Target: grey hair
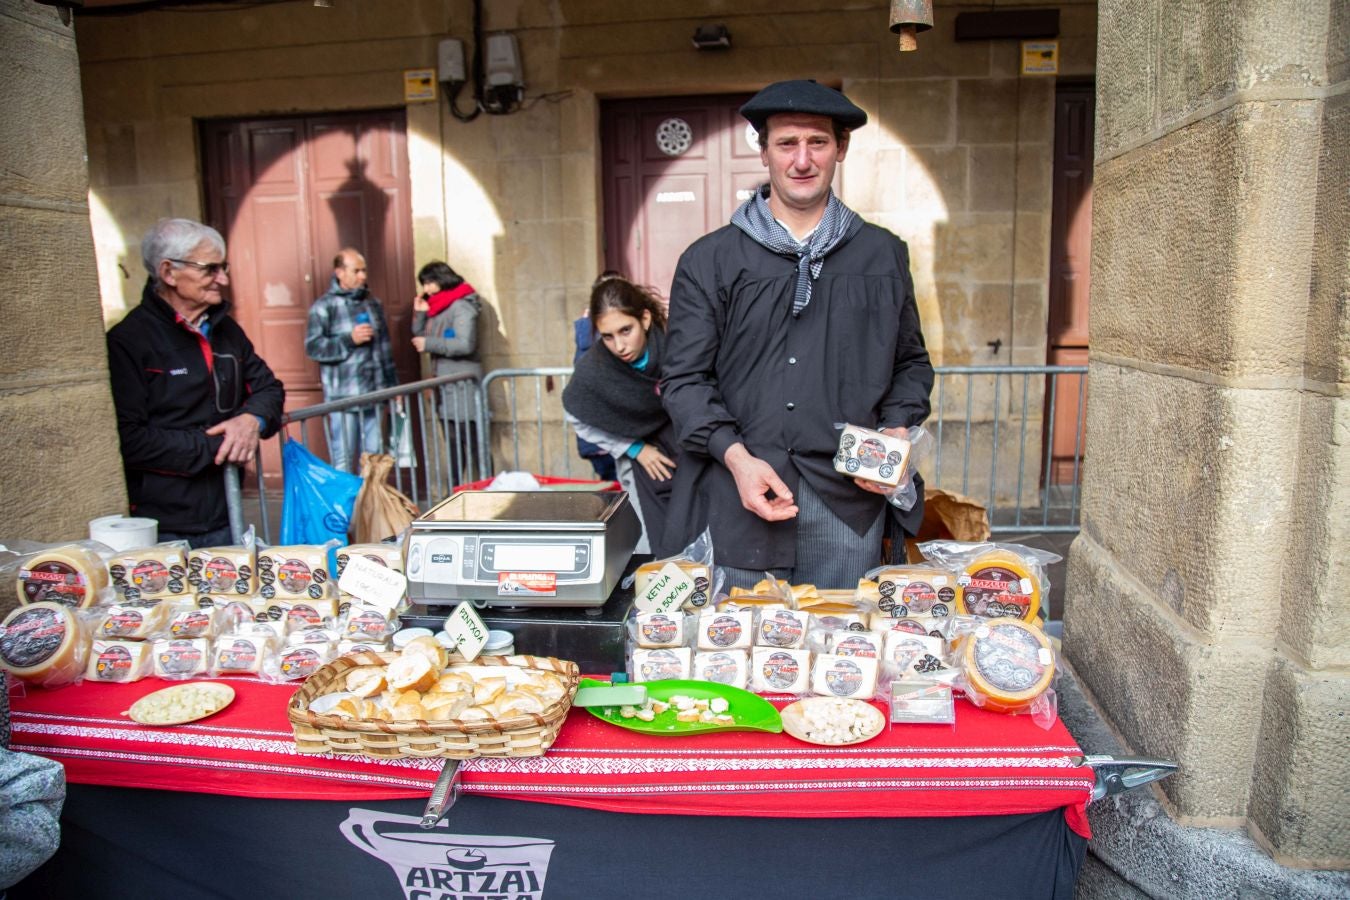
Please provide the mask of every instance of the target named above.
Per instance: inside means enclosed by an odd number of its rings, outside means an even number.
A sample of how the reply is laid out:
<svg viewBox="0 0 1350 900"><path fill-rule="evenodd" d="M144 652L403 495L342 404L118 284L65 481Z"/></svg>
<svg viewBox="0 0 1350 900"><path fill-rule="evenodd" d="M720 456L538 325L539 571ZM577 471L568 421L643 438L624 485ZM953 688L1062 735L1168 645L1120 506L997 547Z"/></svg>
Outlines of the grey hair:
<svg viewBox="0 0 1350 900"><path fill-rule="evenodd" d="M208 242L224 257L226 242L216 229L193 220L181 218L165 218L159 220L146 234L141 243L142 260L154 286L160 287L158 271L160 262L167 260L184 259L203 242Z"/></svg>

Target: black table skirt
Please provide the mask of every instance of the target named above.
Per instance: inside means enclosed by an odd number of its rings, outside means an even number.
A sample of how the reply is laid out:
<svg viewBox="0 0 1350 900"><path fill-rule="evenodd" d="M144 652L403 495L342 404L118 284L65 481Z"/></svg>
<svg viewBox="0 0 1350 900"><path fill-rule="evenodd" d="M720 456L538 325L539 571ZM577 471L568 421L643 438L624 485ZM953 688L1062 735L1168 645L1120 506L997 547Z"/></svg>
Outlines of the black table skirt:
<svg viewBox="0 0 1350 900"><path fill-rule="evenodd" d="M776 898L1050 898L1071 900L1087 842L1068 828L1061 810L1029 815L940 818L784 819L623 814L467 795L460 797L436 832L423 832L414 825L424 805L421 801L341 802L274 800L71 785L62 819L62 846L55 857L9 893L14 900L92 897L180 900L223 897L253 900L338 898L436 900L632 900L636 898ZM380 848L378 857L345 834L345 830Z"/></svg>

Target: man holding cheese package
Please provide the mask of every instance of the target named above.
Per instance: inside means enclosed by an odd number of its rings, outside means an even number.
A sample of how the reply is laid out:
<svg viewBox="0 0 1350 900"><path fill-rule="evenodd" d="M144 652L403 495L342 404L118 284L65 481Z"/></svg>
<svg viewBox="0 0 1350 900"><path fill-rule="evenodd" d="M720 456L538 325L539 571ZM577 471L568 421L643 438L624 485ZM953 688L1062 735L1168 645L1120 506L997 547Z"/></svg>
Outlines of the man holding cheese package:
<svg viewBox="0 0 1350 900"><path fill-rule="evenodd" d="M223 290L229 283L225 242L217 230L188 219L162 219L145 236L140 251L149 276L140 304L107 334L110 378L132 514L158 519L160 540L185 539L194 547L232 544L222 471L224 463L245 464L254 460L260 440L279 430L285 390L229 313Z"/></svg>
<svg viewBox="0 0 1350 900"><path fill-rule="evenodd" d="M903 436L927 418L934 375L921 333L906 245L888 230L861 221L830 190L836 167L846 156L850 131L866 124L867 114L839 92L810 80L769 84L740 109L756 130L769 180L734 213L730 224L694 242L681 257L670 293L670 322L662 394L689 460L676 471L664 555L672 554L709 527L718 564L727 568L730 585L749 586L769 572L788 581L828 588L851 588L864 571L880 562L887 488L838 475L831 464L845 423ZM906 533L915 534L923 513L921 502L897 518Z"/></svg>

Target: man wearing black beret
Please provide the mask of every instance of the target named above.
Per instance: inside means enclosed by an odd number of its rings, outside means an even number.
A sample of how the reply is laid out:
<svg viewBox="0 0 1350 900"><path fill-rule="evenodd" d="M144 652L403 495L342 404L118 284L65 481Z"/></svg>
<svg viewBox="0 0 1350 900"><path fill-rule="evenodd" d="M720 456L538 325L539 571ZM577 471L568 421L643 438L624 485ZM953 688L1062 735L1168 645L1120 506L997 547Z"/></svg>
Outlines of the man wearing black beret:
<svg viewBox="0 0 1350 900"><path fill-rule="evenodd" d="M844 423L876 428L901 436L928 417L933 375L920 327L906 245L889 231L861 221L830 190L836 167L846 158L850 131L866 124L867 115L840 92L812 81L783 81L767 86L740 109L756 130L769 180L734 213L730 224L696 241L682 256L673 280L662 394L687 456L676 473L663 556L674 553L709 527L718 564L728 569L731 585L749 586L768 570L781 578L826 588L853 587L865 570L879 563L887 504L880 486L839 476L832 464ZM914 534L922 517L922 503L898 517L906 532Z"/></svg>

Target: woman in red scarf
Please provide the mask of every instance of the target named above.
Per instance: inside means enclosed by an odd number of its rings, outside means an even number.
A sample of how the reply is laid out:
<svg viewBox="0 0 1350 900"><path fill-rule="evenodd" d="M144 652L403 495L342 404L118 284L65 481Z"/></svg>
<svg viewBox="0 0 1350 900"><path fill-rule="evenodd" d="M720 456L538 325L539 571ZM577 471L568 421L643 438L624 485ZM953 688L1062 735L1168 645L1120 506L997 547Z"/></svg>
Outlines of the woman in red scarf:
<svg viewBox="0 0 1350 900"><path fill-rule="evenodd" d="M477 324L481 302L474 288L443 261L434 261L422 267L418 274L421 293L413 301L412 342L416 350L430 355L432 376L470 374L475 379L450 383L442 391L442 417L447 426L451 459L451 471L456 483L464 483L476 477L468 462L477 456L477 431L474 414L477 392L482 373L477 348Z"/></svg>

